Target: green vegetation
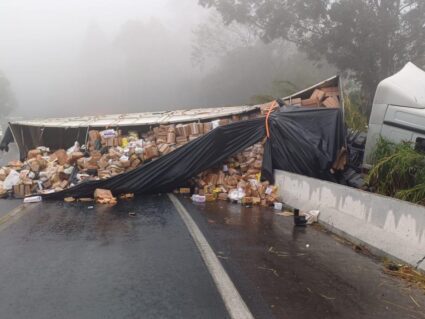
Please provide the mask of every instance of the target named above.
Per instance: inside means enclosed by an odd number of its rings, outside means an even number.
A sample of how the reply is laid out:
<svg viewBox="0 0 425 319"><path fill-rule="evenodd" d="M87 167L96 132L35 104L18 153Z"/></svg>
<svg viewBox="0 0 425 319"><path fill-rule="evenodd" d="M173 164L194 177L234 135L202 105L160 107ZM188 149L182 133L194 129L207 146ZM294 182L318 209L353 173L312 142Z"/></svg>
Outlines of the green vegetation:
<svg viewBox="0 0 425 319"><path fill-rule="evenodd" d="M425 47L425 33L423 29L425 22L425 1L421 0L378 1L374 0L272 0L265 1L251 0L199 0L200 4L206 7L213 7L221 14L225 23L230 24L234 22L248 26L265 42L281 39L295 44L299 50L306 53L311 61L325 61L351 77L360 87L366 106L371 106L376 87L381 80L389 76L411 61L423 67Z"/></svg>
<svg viewBox="0 0 425 319"><path fill-rule="evenodd" d="M358 96L360 94L349 94L344 97L345 115L345 122L348 128L358 131L365 131L367 126L368 120L366 115L361 110L359 101Z"/></svg>
<svg viewBox="0 0 425 319"><path fill-rule="evenodd" d="M368 181L370 186L374 187L377 193L420 204L425 204L425 153L418 151L414 149L412 143L403 142L399 144L392 143L381 137L378 142L372 157L373 167L369 172Z"/></svg>

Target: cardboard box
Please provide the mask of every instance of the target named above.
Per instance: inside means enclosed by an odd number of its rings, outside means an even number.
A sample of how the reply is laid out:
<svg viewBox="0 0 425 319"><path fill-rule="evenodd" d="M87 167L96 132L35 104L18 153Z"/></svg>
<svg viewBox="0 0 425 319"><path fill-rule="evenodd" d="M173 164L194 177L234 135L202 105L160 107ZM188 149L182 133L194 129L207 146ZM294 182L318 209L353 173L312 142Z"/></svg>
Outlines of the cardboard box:
<svg viewBox="0 0 425 319"><path fill-rule="evenodd" d="M243 197L241 201L242 204L245 205L252 205L253 203L253 197Z"/></svg>
<svg viewBox="0 0 425 319"><path fill-rule="evenodd" d="M252 204L255 205L260 205L261 203L261 198L259 197L252 197Z"/></svg>
<svg viewBox="0 0 425 319"><path fill-rule="evenodd" d="M65 189L68 185L69 184L67 180L64 180L60 182L60 187L63 189Z"/></svg>
<svg viewBox="0 0 425 319"><path fill-rule="evenodd" d="M319 105L320 105L318 100L311 98L307 99L305 99L301 101L301 105L307 107L319 107Z"/></svg>
<svg viewBox="0 0 425 319"><path fill-rule="evenodd" d="M219 193L218 195L218 199L223 201L227 201L228 199L228 194L226 193Z"/></svg>
<svg viewBox="0 0 425 319"><path fill-rule="evenodd" d="M29 151L27 156L27 160L30 159L35 158L39 155L41 155L41 151L37 149L34 149Z"/></svg>
<svg viewBox="0 0 425 319"><path fill-rule="evenodd" d="M191 135L197 135L197 137L200 133L198 125L198 123L191 123L190 125L190 129Z"/></svg>
<svg viewBox="0 0 425 319"><path fill-rule="evenodd" d="M189 125L185 124L179 124L175 126L176 131L176 135L178 136L182 136L187 137L190 135L190 130Z"/></svg>
<svg viewBox="0 0 425 319"><path fill-rule="evenodd" d="M325 107L330 108L339 108L340 106L340 104L337 98L333 97L328 97L322 102Z"/></svg>
<svg viewBox="0 0 425 319"><path fill-rule="evenodd" d="M287 106L291 106L289 105L296 106L301 106L301 103L302 99L300 98L292 98L294 99L289 99L284 101L284 104Z"/></svg>
<svg viewBox="0 0 425 319"><path fill-rule="evenodd" d="M189 137L189 141L191 141L196 139L201 135L198 134L194 135L196 134L191 134Z"/></svg>
<svg viewBox="0 0 425 319"><path fill-rule="evenodd" d="M96 189L94 193L94 197L97 203L104 204L116 204L117 202L115 196L114 198L110 190L104 189Z"/></svg>
<svg viewBox="0 0 425 319"><path fill-rule="evenodd" d="M191 189L189 188L180 188L179 191L180 194L189 194L191 193Z"/></svg>
<svg viewBox="0 0 425 319"><path fill-rule="evenodd" d="M216 196L213 194L205 194L206 202L211 202L216 200Z"/></svg>
<svg viewBox="0 0 425 319"><path fill-rule="evenodd" d="M174 132L170 132L167 134L167 138L166 143L171 144L175 144L176 142L176 134Z"/></svg>
<svg viewBox="0 0 425 319"><path fill-rule="evenodd" d="M23 198L26 196L27 196L31 195L32 189L32 182L30 183L22 183L18 184L13 187L14 193L14 197L17 198Z"/></svg>
<svg viewBox="0 0 425 319"><path fill-rule="evenodd" d="M60 165L65 165L68 161L68 157L66 151L64 149L60 149L56 151L55 150L54 154L56 157L59 164Z"/></svg>
<svg viewBox="0 0 425 319"><path fill-rule="evenodd" d="M321 102L325 97L325 92L321 90L317 89L315 89L312 94L311 97L312 100L317 100L315 101Z"/></svg>
<svg viewBox="0 0 425 319"><path fill-rule="evenodd" d="M158 146L159 153L162 155L168 154L170 151L170 146L167 144L162 144Z"/></svg>
<svg viewBox="0 0 425 319"><path fill-rule="evenodd" d="M153 144L145 146L143 156L145 160L148 160L158 156L159 154L159 152L157 146Z"/></svg>
<svg viewBox="0 0 425 319"><path fill-rule="evenodd" d="M207 123L203 123L203 130L204 134L205 134L211 131L212 129L212 123L210 122L205 122Z"/></svg>

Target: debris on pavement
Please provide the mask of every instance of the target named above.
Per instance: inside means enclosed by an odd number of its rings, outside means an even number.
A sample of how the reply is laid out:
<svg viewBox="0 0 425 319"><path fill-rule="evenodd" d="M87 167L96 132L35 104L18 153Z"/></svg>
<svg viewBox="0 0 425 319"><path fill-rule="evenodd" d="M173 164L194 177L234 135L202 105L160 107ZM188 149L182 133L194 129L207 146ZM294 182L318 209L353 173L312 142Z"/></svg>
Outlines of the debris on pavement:
<svg viewBox="0 0 425 319"><path fill-rule="evenodd" d="M307 223L306 216L302 215L300 215L300 213L299 209L294 209L294 222L295 226L299 226L303 227L307 225Z"/></svg>
<svg viewBox="0 0 425 319"><path fill-rule="evenodd" d="M274 214L286 217L290 217L294 216L294 213L289 211L285 211L281 212L277 212Z"/></svg>
<svg viewBox="0 0 425 319"><path fill-rule="evenodd" d="M134 193L125 193L127 194L122 194L118 197L122 200L130 200L134 199Z"/></svg>
<svg viewBox="0 0 425 319"><path fill-rule="evenodd" d="M94 198L97 203L104 204L109 204L114 205L117 203L117 199L114 197L113 196L110 190L102 189L96 189L94 194Z"/></svg>
<svg viewBox="0 0 425 319"><path fill-rule="evenodd" d="M274 205L274 209L280 211L282 211L283 207L283 203L279 202L275 202Z"/></svg>
<svg viewBox="0 0 425 319"><path fill-rule="evenodd" d="M83 198L79 198L78 201L81 202L93 202L94 200L93 198L89 198L81 197Z"/></svg>
<svg viewBox="0 0 425 319"><path fill-rule="evenodd" d="M318 222L318 217L320 213L320 211L318 210L309 210L311 211L304 212L301 214L305 216L307 223L308 224L312 224Z"/></svg>
<svg viewBox="0 0 425 319"><path fill-rule="evenodd" d="M405 265L395 263L391 261L385 261L383 271L383 272L392 276L402 278L410 283L415 285L425 291L425 275L416 270L412 267Z"/></svg>
<svg viewBox="0 0 425 319"><path fill-rule="evenodd" d="M205 203L206 201L206 197L201 195L195 194L193 194L192 197L192 201L198 203Z"/></svg>
<svg viewBox="0 0 425 319"><path fill-rule="evenodd" d="M40 196L30 196L32 197L28 197L24 198L23 202L26 203L33 203L40 202L42 201L42 197Z"/></svg>

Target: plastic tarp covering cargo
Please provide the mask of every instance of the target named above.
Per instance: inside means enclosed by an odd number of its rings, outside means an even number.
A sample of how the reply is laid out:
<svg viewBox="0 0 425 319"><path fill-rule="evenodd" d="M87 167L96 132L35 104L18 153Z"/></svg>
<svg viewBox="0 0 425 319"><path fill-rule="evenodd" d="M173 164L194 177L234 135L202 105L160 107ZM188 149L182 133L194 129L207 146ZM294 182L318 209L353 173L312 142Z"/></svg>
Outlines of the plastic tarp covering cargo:
<svg viewBox="0 0 425 319"><path fill-rule="evenodd" d="M337 157L338 153L345 144L345 132L342 112L338 109L313 108L315 109L298 108L288 109L284 106L280 112L276 112L272 114L269 120L270 136L265 146L265 153L263 157L263 163L262 178L274 183L273 169L279 169L311 177L329 180L334 180L334 178L330 173L330 168Z"/></svg>
<svg viewBox="0 0 425 319"><path fill-rule="evenodd" d="M89 181L83 182L71 188L59 192L42 195L46 199L59 199L70 196L77 197L91 197L97 187L111 190L115 195L132 192L136 194L168 192L187 183L187 180L207 169L218 165L231 156L264 139L266 135L265 117L257 119L237 122L216 128L207 134L194 140L170 153L130 171L105 180ZM269 118L270 130L270 138L266 141L262 176L272 181L273 169L282 169L314 177L326 178L327 172L335 159L338 151L344 144L344 132L341 113L339 109L296 109L271 113Z"/></svg>
<svg viewBox="0 0 425 319"><path fill-rule="evenodd" d="M3 151L7 151L8 153L9 148L9 144L13 142L14 141L12 133L10 128L9 126L6 130L2 140L0 143L0 150Z"/></svg>

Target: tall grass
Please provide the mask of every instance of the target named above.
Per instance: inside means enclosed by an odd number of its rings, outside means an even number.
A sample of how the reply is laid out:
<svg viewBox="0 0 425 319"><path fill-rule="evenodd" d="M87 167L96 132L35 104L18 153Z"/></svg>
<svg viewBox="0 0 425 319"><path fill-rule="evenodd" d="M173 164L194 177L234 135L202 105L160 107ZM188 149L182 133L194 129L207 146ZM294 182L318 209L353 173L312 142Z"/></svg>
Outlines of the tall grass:
<svg viewBox="0 0 425 319"><path fill-rule="evenodd" d="M362 132L365 131L368 123L368 119L362 112L359 106L356 102L352 95L348 94L344 98L345 124L346 122L347 127L353 130Z"/></svg>
<svg viewBox="0 0 425 319"><path fill-rule="evenodd" d="M368 178L369 185L375 188L378 193L421 204L425 204L425 154L414 149L412 143L405 142L398 144L393 143L381 138L378 141L372 156L373 166L369 173Z"/></svg>

